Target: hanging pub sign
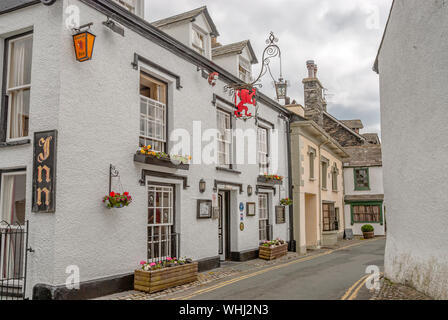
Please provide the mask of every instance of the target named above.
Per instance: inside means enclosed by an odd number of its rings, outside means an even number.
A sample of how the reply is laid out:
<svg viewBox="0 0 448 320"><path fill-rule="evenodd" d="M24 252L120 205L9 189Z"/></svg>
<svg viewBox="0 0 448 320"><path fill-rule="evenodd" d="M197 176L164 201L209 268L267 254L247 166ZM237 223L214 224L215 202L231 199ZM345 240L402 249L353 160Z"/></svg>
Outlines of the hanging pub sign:
<svg viewBox="0 0 448 320"><path fill-rule="evenodd" d="M51 130L53 131L37 132L34 133L33 153L33 183L32 206L32 212L51 213L55 213L56 179L56 154L57 130Z"/></svg>
<svg viewBox="0 0 448 320"><path fill-rule="evenodd" d="M75 50L76 57L77 61L82 62L92 59L93 52L96 36L89 32L90 28L90 26L94 23L90 23L79 27L79 29L75 29L75 34L73 35L73 39ZM89 28L89 29L85 31L80 30L84 28Z"/></svg>
<svg viewBox="0 0 448 320"><path fill-rule="evenodd" d="M252 87L252 90L246 89L235 90L235 98L234 96L236 110L234 112L235 117L247 119L253 117L253 113L249 112L248 104L249 105L256 106L256 101L255 97L256 93L256 89ZM244 111L244 115L243 117L243 113Z"/></svg>

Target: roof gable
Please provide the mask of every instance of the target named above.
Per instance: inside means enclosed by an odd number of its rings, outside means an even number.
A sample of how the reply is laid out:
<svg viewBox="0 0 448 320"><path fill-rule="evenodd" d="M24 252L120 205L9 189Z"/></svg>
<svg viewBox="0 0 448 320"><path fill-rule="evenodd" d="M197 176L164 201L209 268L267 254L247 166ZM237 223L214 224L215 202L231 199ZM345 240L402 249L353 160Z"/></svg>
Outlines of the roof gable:
<svg viewBox="0 0 448 320"><path fill-rule="evenodd" d="M202 7L166 18L152 22L151 24L156 27L160 28L171 24L176 23L183 21L187 21L191 22L195 20L198 16L202 14L210 27L212 36L219 36L219 33L208 11L206 6L202 6Z"/></svg>
<svg viewBox="0 0 448 320"><path fill-rule="evenodd" d="M246 49L247 49L251 57L251 63L254 64L258 63L255 53L250 42L250 40L246 40L242 41L230 44L224 45L219 46L212 49L212 56L215 57L232 54L241 54L245 48Z"/></svg>

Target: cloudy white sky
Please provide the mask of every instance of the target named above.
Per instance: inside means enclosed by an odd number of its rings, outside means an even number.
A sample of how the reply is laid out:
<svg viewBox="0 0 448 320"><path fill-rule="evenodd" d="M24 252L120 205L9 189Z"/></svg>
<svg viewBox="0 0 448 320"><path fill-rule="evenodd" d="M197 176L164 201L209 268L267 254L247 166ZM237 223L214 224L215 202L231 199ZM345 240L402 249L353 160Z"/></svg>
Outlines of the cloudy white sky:
<svg viewBox="0 0 448 320"><path fill-rule="evenodd" d="M318 64L319 69L318 76L322 83L328 90L328 111L339 119L362 119L365 126L364 132L380 132L379 90L378 77L372 70L373 65L388 15L392 0L228 0L224 1L210 0L146 0L146 19L153 21L206 5L220 33L219 43L226 44L249 38L260 61L265 44L265 40L272 30L279 39L279 45L282 51L283 75L291 84L288 95L303 105L303 88L301 80L307 76L306 61L312 59ZM266 76L262 91L269 96L274 96L274 89ZM274 75L278 73L278 65L271 64ZM258 74L260 64L254 66L254 74Z"/></svg>

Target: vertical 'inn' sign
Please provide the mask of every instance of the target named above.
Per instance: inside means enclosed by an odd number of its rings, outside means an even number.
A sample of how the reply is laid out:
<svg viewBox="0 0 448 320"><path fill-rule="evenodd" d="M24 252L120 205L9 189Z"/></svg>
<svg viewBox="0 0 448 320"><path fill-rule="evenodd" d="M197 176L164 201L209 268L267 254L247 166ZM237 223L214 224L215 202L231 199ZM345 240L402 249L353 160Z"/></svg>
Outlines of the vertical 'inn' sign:
<svg viewBox="0 0 448 320"><path fill-rule="evenodd" d="M57 130L52 131L38 132L34 133L33 172L33 191L32 212L49 212L53 213L55 210L55 190L56 168L56 152Z"/></svg>

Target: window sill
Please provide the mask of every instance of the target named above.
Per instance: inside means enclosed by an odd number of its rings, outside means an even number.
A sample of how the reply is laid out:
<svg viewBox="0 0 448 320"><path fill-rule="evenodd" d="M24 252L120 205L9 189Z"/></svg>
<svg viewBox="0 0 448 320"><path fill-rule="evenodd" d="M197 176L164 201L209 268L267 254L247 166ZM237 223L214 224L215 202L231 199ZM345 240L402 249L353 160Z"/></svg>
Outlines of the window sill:
<svg viewBox="0 0 448 320"><path fill-rule="evenodd" d="M31 143L31 140L29 139L22 139L24 140L19 140L7 142L0 142L0 148L3 148L17 146L26 145Z"/></svg>
<svg viewBox="0 0 448 320"><path fill-rule="evenodd" d="M322 188L322 191L328 191L328 189L326 188Z"/></svg>
<svg viewBox="0 0 448 320"><path fill-rule="evenodd" d="M318 180L315 178L308 178L310 179L308 180L313 182Z"/></svg>
<svg viewBox="0 0 448 320"><path fill-rule="evenodd" d="M280 180L268 179L263 176L258 176L257 181L257 182L270 184L273 185L281 185L283 184L283 180Z"/></svg>
<svg viewBox="0 0 448 320"><path fill-rule="evenodd" d="M134 154L134 161L136 162L153 165L179 169L184 170L189 170L189 164L181 164L183 163L177 164L173 163L171 160L167 160L159 159L158 158L145 155L139 153L135 153L137 154Z"/></svg>
<svg viewBox="0 0 448 320"><path fill-rule="evenodd" d="M236 174L240 174L243 172L236 170L232 169L223 167L216 167L217 172L218 171L222 171Z"/></svg>

